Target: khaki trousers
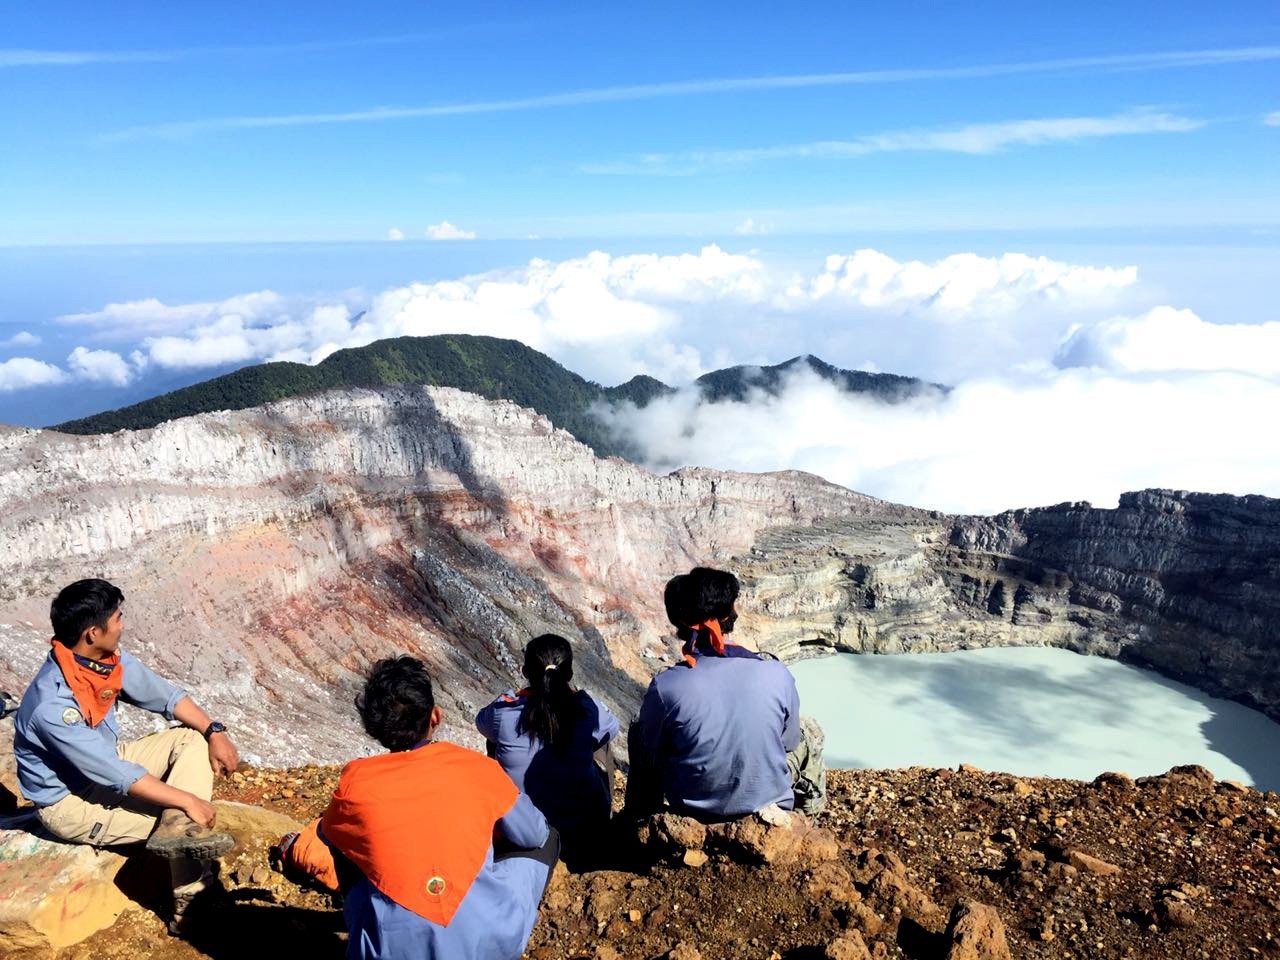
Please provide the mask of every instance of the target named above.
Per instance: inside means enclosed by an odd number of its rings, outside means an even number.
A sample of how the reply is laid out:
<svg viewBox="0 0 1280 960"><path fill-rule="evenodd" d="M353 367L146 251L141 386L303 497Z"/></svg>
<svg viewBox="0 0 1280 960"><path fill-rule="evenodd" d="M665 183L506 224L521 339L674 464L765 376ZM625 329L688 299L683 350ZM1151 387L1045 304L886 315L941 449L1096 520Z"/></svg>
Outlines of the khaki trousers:
<svg viewBox="0 0 1280 960"><path fill-rule="evenodd" d="M787 753L787 763L793 781L795 804L794 808L808 815L818 814L825 808L827 800L826 785L826 772L823 759L825 736L817 720L802 713L799 718L802 736L796 749Z"/></svg>
<svg viewBox="0 0 1280 960"><path fill-rule="evenodd" d="M48 832L65 841L105 846L146 841L154 828L163 809L96 784L78 794L71 794L36 812ZM187 728L175 728L116 745L121 759L142 765L148 772L172 786L189 792L207 801L211 798L213 779L206 743L199 732Z"/></svg>

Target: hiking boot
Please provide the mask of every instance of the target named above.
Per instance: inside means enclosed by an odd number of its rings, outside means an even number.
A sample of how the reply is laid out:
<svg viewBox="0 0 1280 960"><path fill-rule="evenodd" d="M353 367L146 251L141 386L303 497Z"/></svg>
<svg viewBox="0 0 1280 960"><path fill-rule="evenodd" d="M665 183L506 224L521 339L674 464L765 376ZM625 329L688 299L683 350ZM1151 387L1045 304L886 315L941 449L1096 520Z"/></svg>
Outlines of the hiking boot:
<svg viewBox="0 0 1280 960"><path fill-rule="evenodd" d="M178 859L183 858L201 860L217 858L230 851L235 845L234 838L229 834L209 829L194 822L181 811L176 809L168 809L161 816L158 824L146 842L146 850L167 859Z"/></svg>
<svg viewBox="0 0 1280 960"><path fill-rule="evenodd" d="M174 902L172 915L167 925L170 935L178 937L191 932L193 927L200 924L201 920L208 920L210 911L226 899L226 891L220 881L209 872L195 881L176 887L173 892Z"/></svg>

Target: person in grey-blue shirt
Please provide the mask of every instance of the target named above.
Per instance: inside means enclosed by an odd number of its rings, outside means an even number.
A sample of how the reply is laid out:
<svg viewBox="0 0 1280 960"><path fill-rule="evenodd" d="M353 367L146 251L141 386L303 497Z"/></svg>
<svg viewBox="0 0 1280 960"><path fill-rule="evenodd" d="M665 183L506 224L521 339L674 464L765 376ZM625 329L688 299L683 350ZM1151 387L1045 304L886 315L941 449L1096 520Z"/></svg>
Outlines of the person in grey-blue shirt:
<svg viewBox="0 0 1280 960"><path fill-rule="evenodd" d="M214 774L234 771L239 756L223 725L212 720L186 693L119 648L123 627L123 592L105 580L91 579L69 584L50 606L54 633L49 654L25 692L15 716L14 751L22 794L35 805L37 818L51 835L68 842L106 846L145 842L149 850L171 861L175 892L174 929L190 902L213 885L208 861L232 849L231 835L213 830L216 815L210 801ZM116 704L118 700L180 722L183 726L127 742L120 741Z"/></svg>
<svg viewBox="0 0 1280 960"><path fill-rule="evenodd" d="M566 861L581 862L599 850L599 834L609 820L612 795L612 768L607 745L619 731L618 721L603 703L573 685L572 647L564 637L547 633L531 640L525 650L523 674L529 685L518 691L508 690L476 714L476 727L487 740L489 752L522 792L526 794L561 835Z"/></svg>
<svg viewBox="0 0 1280 960"><path fill-rule="evenodd" d="M799 697L793 677L785 665L772 656L754 652L725 639L734 628L739 583L730 572L697 567L689 574L671 579L665 594L668 614L683 644L683 662L660 671L651 681L628 735L631 764L626 806L630 815L643 816L665 802L672 810L708 822L736 818L774 803L786 811L798 806L815 813L823 807L820 749L812 749L801 723Z"/></svg>

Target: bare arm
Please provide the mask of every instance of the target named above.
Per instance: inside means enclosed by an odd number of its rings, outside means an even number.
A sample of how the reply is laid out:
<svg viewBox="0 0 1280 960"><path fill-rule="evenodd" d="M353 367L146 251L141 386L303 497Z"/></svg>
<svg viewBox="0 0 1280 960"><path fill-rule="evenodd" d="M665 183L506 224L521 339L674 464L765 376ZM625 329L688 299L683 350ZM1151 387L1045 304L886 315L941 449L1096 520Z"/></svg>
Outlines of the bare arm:
<svg viewBox="0 0 1280 960"><path fill-rule="evenodd" d="M215 774L229 774L239 766L238 752L230 738L225 732L213 733L209 738L209 757L210 765ZM188 696L184 696L174 707L173 712L175 718L186 726L203 734L208 727L211 721L207 713Z"/></svg>
<svg viewBox="0 0 1280 960"><path fill-rule="evenodd" d="M128 795L163 808L172 808L181 810L194 821L208 827L212 827L215 820L215 812L212 805L189 792L170 785L150 774L144 774L128 788Z"/></svg>

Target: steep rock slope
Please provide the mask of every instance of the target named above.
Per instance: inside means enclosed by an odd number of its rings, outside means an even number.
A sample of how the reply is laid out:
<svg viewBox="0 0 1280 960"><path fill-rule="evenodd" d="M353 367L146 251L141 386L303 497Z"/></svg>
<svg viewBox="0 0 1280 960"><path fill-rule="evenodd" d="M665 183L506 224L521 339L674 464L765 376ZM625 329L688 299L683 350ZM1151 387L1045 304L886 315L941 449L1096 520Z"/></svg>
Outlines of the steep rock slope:
<svg viewBox="0 0 1280 960"><path fill-rule="evenodd" d="M578 650L579 675L621 712L629 711L664 647L660 591L666 577L697 562L721 562L748 549L761 528L833 515L918 515L801 474L743 475L693 468L661 478L621 460L603 459L532 411L447 388L385 388L331 392L240 411L175 420L151 430L87 437L9 428L0 438L0 686L18 691L47 650L49 599L66 581L103 575L126 592L127 648L186 685L231 727L250 756L264 762L344 759L368 746L353 720L350 695L370 661L402 650L423 656L436 671L453 738L468 742L471 714L498 690L519 682L517 653L531 635L552 629L571 638ZM136 715L128 723L134 731L150 718Z"/></svg>

